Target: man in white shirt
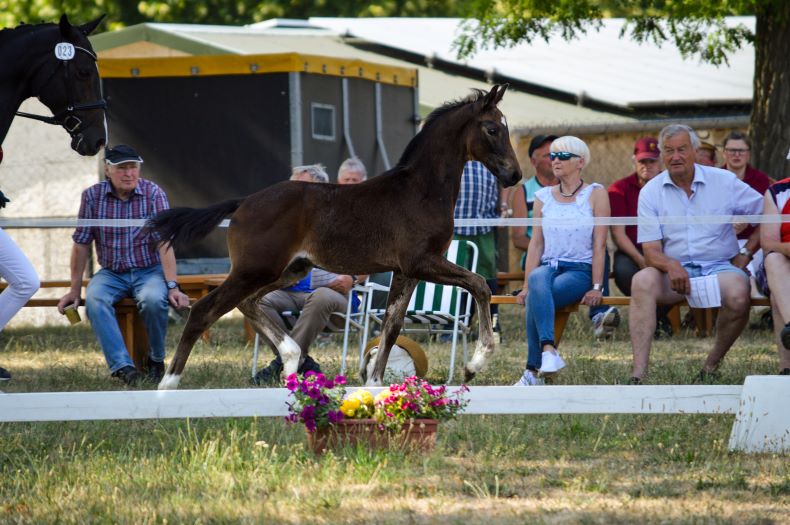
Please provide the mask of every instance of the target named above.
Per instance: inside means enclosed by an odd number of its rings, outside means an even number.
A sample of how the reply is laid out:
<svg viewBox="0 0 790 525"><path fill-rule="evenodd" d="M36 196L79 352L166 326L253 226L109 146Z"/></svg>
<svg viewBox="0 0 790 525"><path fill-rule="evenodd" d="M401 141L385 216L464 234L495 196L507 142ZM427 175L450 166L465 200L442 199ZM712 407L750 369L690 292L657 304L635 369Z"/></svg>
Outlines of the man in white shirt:
<svg viewBox="0 0 790 525"><path fill-rule="evenodd" d="M652 339L656 324L656 304L669 305L682 301L692 290L691 278L715 276L720 293L721 309L718 317L716 339L697 379L703 381L709 379L748 321L750 294L748 274L744 271L750 260L750 254L740 251L737 239L731 224L702 224L691 221L683 224L646 224L641 221L669 216L683 216L688 217L716 215L756 215L762 213L763 203L762 196L730 172L722 169L695 164L696 153L701 141L690 127L683 125L671 125L664 128L659 135L659 146L666 169L646 184L639 194L638 215L640 219L638 235L648 267L638 272L633 278L629 322L634 358L631 384L640 384L647 370Z"/></svg>

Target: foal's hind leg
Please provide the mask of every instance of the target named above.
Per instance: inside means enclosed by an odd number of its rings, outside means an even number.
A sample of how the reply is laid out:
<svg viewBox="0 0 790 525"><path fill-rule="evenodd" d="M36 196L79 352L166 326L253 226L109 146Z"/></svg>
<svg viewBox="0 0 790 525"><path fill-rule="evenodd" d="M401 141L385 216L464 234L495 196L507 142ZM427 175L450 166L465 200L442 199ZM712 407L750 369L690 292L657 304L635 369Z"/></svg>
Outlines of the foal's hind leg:
<svg viewBox="0 0 790 525"><path fill-rule="evenodd" d="M242 300L252 292L260 288L258 281L239 277L231 273L223 284L198 301L193 305L183 331L175 354L164 376L159 384L158 389L165 390L177 388L184 368L193 347L198 338L220 317L231 310Z"/></svg>
<svg viewBox="0 0 790 525"><path fill-rule="evenodd" d="M302 351L298 344L278 325L265 314L261 312L257 306L257 302L263 294L260 294L253 298L247 298L238 305L239 310L244 314L247 319L258 333L262 335L278 351L283 363L283 372L286 378L291 374L296 372L301 362Z"/></svg>
<svg viewBox="0 0 790 525"><path fill-rule="evenodd" d="M413 291L419 280L406 277L398 272L394 272L387 302L387 306L382 328L377 357L372 374L367 380L366 386L382 386L383 376L391 349L401 331L405 314Z"/></svg>

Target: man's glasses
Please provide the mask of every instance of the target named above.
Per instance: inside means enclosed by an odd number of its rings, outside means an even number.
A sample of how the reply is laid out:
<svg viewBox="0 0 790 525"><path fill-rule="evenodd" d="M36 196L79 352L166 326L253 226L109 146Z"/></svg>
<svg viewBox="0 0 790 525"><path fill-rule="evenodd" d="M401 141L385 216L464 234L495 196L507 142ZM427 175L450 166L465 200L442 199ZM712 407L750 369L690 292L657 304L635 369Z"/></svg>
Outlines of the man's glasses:
<svg viewBox="0 0 790 525"><path fill-rule="evenodd" d="M724 151L729 154L734 155L744 155L750 151L749 149L729 148L724 148Z"/></svg>
<svg viewBox="0 0 790 525"><path fill-rule="evenodd" d="M554 160L558 159L564 161L570 160L572 158L580 158L580 156L576 154L568 152L550 152L550 160Z"/></svg>

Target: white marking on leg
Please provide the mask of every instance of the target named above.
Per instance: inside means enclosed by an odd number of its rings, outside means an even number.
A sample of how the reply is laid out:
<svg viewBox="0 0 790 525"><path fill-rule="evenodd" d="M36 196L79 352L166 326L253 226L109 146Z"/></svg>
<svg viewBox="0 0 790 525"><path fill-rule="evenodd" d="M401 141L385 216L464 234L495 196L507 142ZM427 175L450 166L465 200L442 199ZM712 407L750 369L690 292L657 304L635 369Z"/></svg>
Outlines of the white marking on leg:
<svg viewBox="0 0 790 525"><path fill-rule="evenodd" d="M476 374L481 371L485 364L488 356L493 351L484 345L479 340L472 358L467 364L466 369L470 372Z"/></svg>
<svg viewBox="0 0 790 525"><path fill-rule="evenodd" d="M372 387L378 387L383 386L382 381L372 377L370 378L369 378L365 384L365 386Z"/></svg>
<svg viewBox="0 0 790 525"><path fill-rule="evenodd" d="M301 349L297 343L288 335L284 334L281 340L280 335L267 326L262 326L264 333L268 339L274 343L278 351L283 362L283 372L286 378L293 373L297 372L301 355Z"/></svg>
<svg viewBox="0 0 790 525"><path fill-rule="evenodd" d="M163 377L158 386L158 390L173 390L177 389L180 382L180 374L174 374L166 373Z"/></svg>

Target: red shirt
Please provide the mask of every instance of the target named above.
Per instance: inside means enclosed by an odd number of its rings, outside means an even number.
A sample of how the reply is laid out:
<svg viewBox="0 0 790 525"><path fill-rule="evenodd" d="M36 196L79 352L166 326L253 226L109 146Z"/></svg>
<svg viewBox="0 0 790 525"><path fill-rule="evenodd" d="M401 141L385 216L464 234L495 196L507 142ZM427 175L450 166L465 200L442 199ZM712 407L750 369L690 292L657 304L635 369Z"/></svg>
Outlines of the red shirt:
<svg viewBox="0 0 790 525"><path fill-rule="evenodd" d="M612 183L608 189L612 217L636 217L637 215L639 194L641 190L636 172L633 173ZM625 230L626 234L636 247L641 250L641 245L637 241L637 225L626 225Z"/></svg>
<svg viewBox="0 0 790 525"><path fill-rule="evenodd" d="M773 181L767 174L747 164L743 180L747 184L763 196L766 191L771 185ZM755 227L750 225L737 236L738 239L748 239L755 229ZM726 165L722 165L721 168L727 170Z"/></svg>
<svg viewBox="0 0 790 525"><path fill-rule="evenodd" d="M778 210L781 215L790 215L790 178L786 178L773 184L770 188L772 197L776 205ZM790 223L782 223L780 229L780 236L781 242L785 243L790 242Z"/></svg>

